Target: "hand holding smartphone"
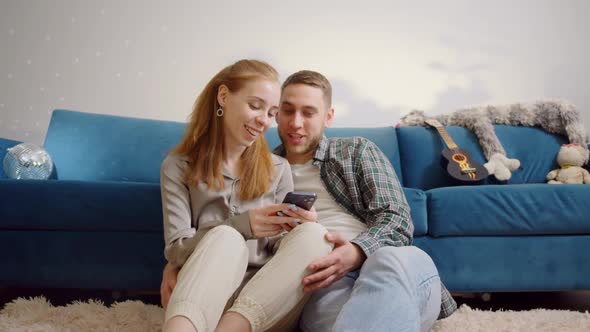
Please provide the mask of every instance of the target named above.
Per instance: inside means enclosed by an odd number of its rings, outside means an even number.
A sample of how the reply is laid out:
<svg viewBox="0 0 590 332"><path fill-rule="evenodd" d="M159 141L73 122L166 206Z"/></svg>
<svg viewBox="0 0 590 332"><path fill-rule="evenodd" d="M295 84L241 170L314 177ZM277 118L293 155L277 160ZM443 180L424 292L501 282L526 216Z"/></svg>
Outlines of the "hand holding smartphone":
<svg viewBox="0 0 590 332"><path fill-rule="evenodd" d="M298 192L288 192L284 199L282 203L292 204L300 208L308 211L311 209L317 198L317 194L310 192ZM280 210L277 214L279 216L285 216ZM298 224L300 222L294 222Z"/></svg>

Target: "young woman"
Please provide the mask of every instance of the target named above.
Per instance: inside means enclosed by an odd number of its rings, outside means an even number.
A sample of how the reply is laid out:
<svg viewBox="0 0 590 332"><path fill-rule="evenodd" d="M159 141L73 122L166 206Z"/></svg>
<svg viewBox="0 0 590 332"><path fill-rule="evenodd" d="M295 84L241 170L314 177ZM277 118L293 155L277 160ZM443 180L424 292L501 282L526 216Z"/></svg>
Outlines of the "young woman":
<svg viewBox="0 0 590 332"><path fill-rule="evenodd" d="M161 170L161 188L164 219L165 256L169 263L165 268L161 291L163 305L166 309L165 331L265 331L271 329L284 331L294 328L306 297L303 293L301 284L307 265L313 260L330 252L331 244L324 240L325 229L317 223L315 210L306 211L289 204L281 204L286 193L293 190L290 166L286 160L271 154L263 135L277 114L280 95L280 87L276 70L266 63L254 60L242 60L223 69L211 79L197 99L184 138L174 150L163 162Z"/></svg>

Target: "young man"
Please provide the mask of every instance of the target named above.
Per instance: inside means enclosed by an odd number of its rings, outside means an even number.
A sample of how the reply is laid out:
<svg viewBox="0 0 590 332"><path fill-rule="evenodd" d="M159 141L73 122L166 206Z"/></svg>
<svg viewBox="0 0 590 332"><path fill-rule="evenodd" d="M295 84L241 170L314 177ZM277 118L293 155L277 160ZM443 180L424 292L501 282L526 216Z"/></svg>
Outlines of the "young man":
<svg viewBox="0 0 590 332"><path fill-rule="evenodd" d="M456 304L440 280L436 267L426 253L411 244L413 229L409 208L396 174L388 160L375 144L363 138L326 138L323 134L325 128L330 126L334 116L334 110L331 106L331 85L323 75L312 71L300 71L287 78L282 87L280 110L277 117L278 129L282 144L274 151L290 161L296 190L315 192L318 196L315 206L319 222L329 230L325 240L334 243L334 250L329 254L311 263L308 268L310 272L303 280L304 292L312 292L301 318L300 327L304 332L345 331L428 331L438 317L448 317L456 308Z"/></svg>

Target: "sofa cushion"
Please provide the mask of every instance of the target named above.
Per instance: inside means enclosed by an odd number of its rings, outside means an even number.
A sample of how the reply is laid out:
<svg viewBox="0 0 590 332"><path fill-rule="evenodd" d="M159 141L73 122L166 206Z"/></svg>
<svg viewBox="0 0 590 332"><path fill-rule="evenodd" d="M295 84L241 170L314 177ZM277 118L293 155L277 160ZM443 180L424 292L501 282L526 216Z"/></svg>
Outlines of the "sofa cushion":
<svg viewBox="0 0 590 332"><path fill-rule="evenodd" d="M5 287L41 288L84 288L112 290L117 289L142 290L158 289L161 281L162 269L166 262L163 255L164 240L162 234L141 232L103 232L69 231L19 230L3 230L0 234L0 249L3 253L0 274L0 286Z"/></svg>
<svg viewBox="0 0 590 332"><path fill-rule="evenodd" d="M568 142L567 137L549 133L540 128L532 127L496 126L496 134L503 145L508 157L519 159L521 163L521 169L513 172L513 175L507 183L512 184L537 183L547 183L546 176L552 169L559 168L556 161L557 154L562 145Z"/></svg>
<svg viewBox="0 0 590 332"><path fill-rule="evenodd" d="M435 263L441 279L450 291L463 292L544 291L585 290L590 289L590 266L587 253L590 246L590 235L564 236L549 236L534 236L446 237L442 238L420 237L415 239L414 244L428 253Z"/></svg>
<svg viewBox="0 0 590 332"><path fill-rule="evenodd" d="M72 181L0 180L0 220L0 229L28 230L65 230L162 232L161 198L159 185L155 184L124 182L90 182ZM426 235L427 229L426 194L420 190L404 188L404 192L411 209L411 215L415 227L414 236Z"/></svg>
<svg viewBox="0 0 590 332"><path fill-rule="evenodd" d="M359 136L369 139L379 147L391 163L401 183L402 181L402 171L400 165L400 158L398 150L398 144L396 130L394 127L381 127L377 128L327 128L324 134L328 137L348 137ZM280 139L277 132L277 128L270 128L265 135L271 150L281 144Z"/></svg>
<svg viewBox="0 0 590 332"><path fill-rule="evenodd" d="M161 163L170 150L179 142L186 125L178 122L153 120L87 113L64 110L55 110L52 115L44 146L53 159L58 179L69 180L102 181L126 181L158 183Z"/></svg>
<svg viewBox="0 0 590 332"><path fill-rule="evenodd" d="M425 193L421 190L410 188L403 188L404 193L410 207L411 211L411 215L412 221L414 225L414 236L422 236L427 234L427 197Z"/></svg>
<svg viewBox="0 0 590 332"><path fill-rule="evenodd" d="M428 230L429 234L436 237L449 236L488 236L547 235L590 234L590 186L580 185L525 184L508 186L496 185L451 187L433 189L426 192L428 199Z"/></svg>
<svg viewBox="0 0 590 332"><path fill-rule="evenodd" d="M158 184L125 182L89 182L58 180L22 180L0 179L0 230L48 230L55 231L59 230L74 231L113 231L162 232L162 214L160 189Z"/></svg>
<svg viewBox="0 0 590 332"><path fill-rule="evenodd" d="M513 172L507 184L542 183L546 182L545 176L550 170L557 168L556 159L557 153L561 145L568 140L563 136L549 133L539 128L497 125L494 126L497 137L503 145L508 157L519 159L521 163L521 169ZM460 185L465 184L452 179L441 165L442 158L441 154L444 144L435 129L420 127L399 127L397 129L400 155L404 186L426 190L440 187ZM466 128L454 126L447 126L446 129L457 145L468 150L474 160L480 163L485 163L485 158L476 136ZM485 184L499 184L495 177L491 176L481 183Z"/></svg>

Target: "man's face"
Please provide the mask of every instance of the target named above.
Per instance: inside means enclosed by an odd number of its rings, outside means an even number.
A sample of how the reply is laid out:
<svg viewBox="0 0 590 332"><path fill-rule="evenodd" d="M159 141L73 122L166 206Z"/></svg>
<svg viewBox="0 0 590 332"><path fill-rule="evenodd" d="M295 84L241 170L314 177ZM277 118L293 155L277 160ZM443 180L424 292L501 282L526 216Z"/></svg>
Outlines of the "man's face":
<svg viewBox="0 0 590 332"><path fill-rule="evenodd" d="M290 163L295 164L305 163L312 158L319 143L323 135L324 128L328 127L332 122L334 111L328 108L322 90L319 88L303 84L293 84L286 87L283 91L281 97L279 113L277 117L278 131L281 140L286 150L286 157Z"/></svg>

